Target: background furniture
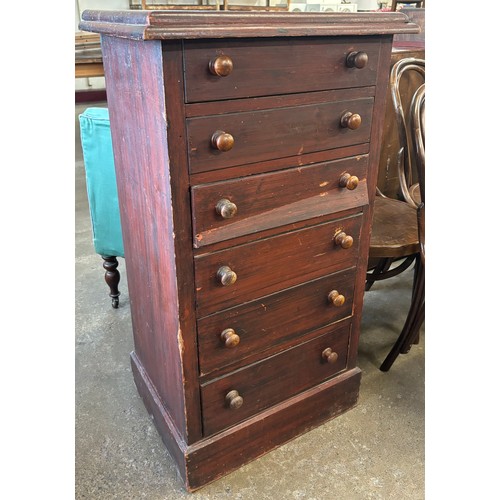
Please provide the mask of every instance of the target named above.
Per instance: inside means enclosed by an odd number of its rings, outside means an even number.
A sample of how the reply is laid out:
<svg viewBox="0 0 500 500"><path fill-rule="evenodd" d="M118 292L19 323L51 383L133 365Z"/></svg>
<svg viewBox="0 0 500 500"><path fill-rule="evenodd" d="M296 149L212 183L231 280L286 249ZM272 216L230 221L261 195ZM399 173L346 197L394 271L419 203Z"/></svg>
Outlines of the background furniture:
<svg viewBox="0 0 500 500"><path fill-rule="evenodd" d="M413 141L413 149L415 161L417 165L419 192L421 200L417 208L417 219L419 250L415 266L415 275L410 309L404 326L397 340L381 366L381 371L388 371L396 359L398 355L407 353L418 337L420 328L424 320L425 312L425 83L417 89L411 103L410 120L410 128Z"/></svg>
<svg viewBox="0 0 500 500"><path fill-rule="evenodd" d="M404 103L400 91L405 78L413 72L425 79L425 61L413 58L400 59L393 67L390 76L390 86L392 101L396 114L399 133L399 142L401 146L398 156L399 190L402 200L387 197L379 190L375 200L372 233L369 252L371 272L367 274L366 290L370 289L374 282L391 278L407 269L414 263L414 286L407 319L398 338L416 338L412 330L418 330L423 322L423 313L419 325L414 320L414 315L423 308L423 268L421 262L420 245L416 209L421 201L418 183L413 184L410 174L416 161L417 153L414 138L414 128L411 122L411 106L414 99L413 95L410 103ZM400 350L393 348L380 367L382 371L388 371ZM399 345L399 340L395 343Z"/></svg>
<svg viewBox="0 0 500 500"><path fill-rule="evenodd" d="M75 78L80 78L103 77L104 73L102 58L102 54L100 46L100 37L98 34L82 32L80 31L75 33ZM104 89L96 90L83 90L75 91L75 102L94 102L106 100L106 93Z"/></svg>
<svg viewBox="0 0 500 500"><path fill-rule="evenodd" d="M75 32L75 78L94 77L104 76L104 71L102 61L102 55L100 47L100 36L97 34L81 32Z"/></svg>
<svg viewBox="0 0 500 500"><path fill-rule="evenodd" d="M93 242L95 250L104 260L105 280L109 287L113 307L117 308L119 304L119 293L118 287L120 279L117 257L124 257L123 243L112 145L108 108L88 108L79 117L82 148L86 177L87 190L93 235Z"/></svg>
<svg viewBox="0 0 500 500"><path fill-rule="evenodd" d="M388 85L383 133L377 183L378 188L388 197L402 199L399 180L398 157L401 146L397 117L392 100L390 87ZM400 11L408 16L411 21L420 26L420 33L414 34L399 34L394 36L391 58L391 69L400 59L413 58L425 60L425 9L417 8L405 8ZM405 111L409 114L409 108L412 97L416 90L424 81L419 73L412 73L407 75L401 84L399 91L401 95ZM417 172L413 169L412 177L417 178Z"/></svg>
<svg viewBox="0 0 500 500"><path fill-rule="evenodd" d="M409 4L413 4L418 8L424 8L425 6L425 0L392 0L392 5L391 7L392 11L396 11L399 4L404 4L408 5Z"/></svg>
<svg viewBox="0 0 500 500"><path fill-rule="evenodd" d="M241 2L237 0L186 0L182 3L166 0L130 0L130 9L157 10L236 10L241 11L248 10L285 11L289 10L289 6L290 0L275 1L269 0L264 0L258 1L259 5L249 5L245 2Z"/></svg>
<svg viewBox="0 0 500 500"><path fill-rule="evenodd" d="M361 376L356 362L368 250L369 231L393 34L419 30L400 13L375 15L205 12L142 11L126 12L85 11L80 28L101 33L125 248L135 348L131 356L136 385L189 490L194 490L352 407L357 401Z"/></svg>

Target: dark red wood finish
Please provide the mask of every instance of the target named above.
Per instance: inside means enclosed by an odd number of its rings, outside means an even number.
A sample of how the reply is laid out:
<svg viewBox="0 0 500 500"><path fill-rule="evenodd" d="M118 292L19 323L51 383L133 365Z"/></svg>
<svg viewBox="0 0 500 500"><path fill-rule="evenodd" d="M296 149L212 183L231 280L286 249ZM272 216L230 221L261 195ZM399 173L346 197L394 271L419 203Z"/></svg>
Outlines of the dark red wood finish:
<svg viewBox="0 0 500 500"><path fill-rule="evenodd" d="M192 188L192 200L194 240L195 246L199 247L272 227L278 227L287 222L298 222L301 216L306 220L325 213L329 209L331 213L366 204L368 200L363 185L352 191L339 186L341 175L346 172L356 176L362 181L366 180L367 159L366 155L270 173L204 185L197 185ZM227 199L237 205L237 213L229 219L225 219L215 211L216 203L222 199ZM330 193L328 207L317 200L323 197ZM283 214L289 205L293 205L293 210L288 209L288 217ZM310 206L312 210L307 212L299 208Z"/></svg>
<svg viewBox="0 0 500 500"><path fill-rule="evenodd" d="M336 377L288 399L228 429L188 446L183 443L164 408L151 382L136 356L132 353L132 366L135 382L149 412L153 417L161 437L179 467L179 472L189 491L194 491L283 444L297 436L344 412L355 405L358 399L361 371L357 368L342 373Z"/></svg>
<svg viewBox="0 0 500 500"><path fill-rule="evenodd" d="M170 163L166 127L162 47L160 41L138 44L131 40L102 36L103 61L106 74L108 101L118 190L125 252L127 256L127 273L133 325L135 352L154 384L179 433L187 439L186 409L183 366L179 353L178 277L176 273L172 195L170 180ZM152 220L151 215L157 213L164 215ZM128 65L133 65L135 72L129 72ZM140 188L142 196L136 195ZM194 342L194 331L190 340ZM122 104L126 95L126 105Z"/></svg>
<svg viewBox="0 0 500 500"><path fill-rule="evenodd" d="M248 301L303 282L304 276L313 279L356 265L358 254L358 248L362 218L358 216L336 220L312 227L286 233L243 245L233 247L217 252L212 252L195 259L196 297L198 315L202 317L217 311L235 306L243 300ZM231 286L222 286L216 275L219 268L226 265L237 274L237 281ZM344 248L334 242L334 234L344 231L354 239L351 247Z"/></svg>
<svg viewBox="0 0 500 500"><path fill-rule="evenodd" d="M103 33L102 45L130 293L135 349L130 358L137 387L190 492L355 405L361 377L356 361L363 293L392 34L418 31L402 14L356 15L252 13L121 12L85 11L80 28ZM231 47L236 61L219 63L224 78L208 73L216 65L209 59ZM347 171L359 178L354 190L336 187L337 177ZM346 68L346 52L357 47L367 51L358 61L361 68ZM238 206L224 205L231 217L221 221L215 217L220 195ZM354 238L342 249L332 246L337 228ZM235 282L225 287L215 282L220 265L228 266L224 276ZM329 81L330 57L334 70ZM231 328L223 341L220 333ZM280 57L290 48L290 58Z"/></svg>
<svg viewBox="0 0 500 500"><path fill-rule="evenodd" d="M370 161L368 169L367 180L369 203L366 208L364 225L360 245L355 286L355 296L354 300L350 350L348 364L348 368L354 368L356 364L361 322L365 280L367 267L373 214L373 205L376 193L376 186L382 136L385 104L385 95L388 83L392 43L391 37L381 37L381 48L375 98L374 115L370 138Z"/></svg>
<svg viewBox="0 0 500 500"><path fill-rule="evenodd" d="M370 86L375 84L380 45L378 40L367 41L364 37L353 37L327 41L323 38L296 39L292 40L282 39L271 40L263 46L260 40L231 41L223 40L215 42L189 41L185 43L186 101L191 102L261 96L278 95L360 86ZM235 68L225 77L213 75L209 70L207 62L223 54L231 58ZM366 52L369 63L361 69L348 67L346 61L349 52Z"/></svg>
<svg viewBox="0 0 500 500"><path fill-rule="evenodd" d="M351 315L354 295L353 283L355 268L337 273L251 301L242 305L207 316L198 320L200 359L201 372L205 373L227 364L235 362L246 356L274 347L279 348L283 342L293 340L298 341L307 332ZM220 333L227 328L233 328L241 340L237 347L231 349L225 348L220 339ZM337 307L328 301L328 294L333 290L337 290L346 298L343 306Z"/></svg>
<svg viewBox="0 0 500 500"><path fill-rule="evenodd" d="M305 390L315 385L345 369L347 362L347 355L349 336L349 324L342 323L331 328L330 332L254 364L201 386L204 434L208 436L253 415L258 412ZM243 399L242 407L231 410L224 397L232 390L236 390ZM332 348L339 356L334 363L328 363L321 355L326 348Z"/></svg>
<svg viewBox="0 0 500 500"><path fill-rule="evenodd" d="M187 119L190 161L190 171L194 173L271 159L291 156L368 142L370 134L373 98L336 100L332 94L330 102L272 109L193 118ZM220 151L211 146L210 139L218 129L234 136L234 145L230 151ZM361 126L356 131L341 126L341 118L347 111L359 114L362 118Z"/></svg>

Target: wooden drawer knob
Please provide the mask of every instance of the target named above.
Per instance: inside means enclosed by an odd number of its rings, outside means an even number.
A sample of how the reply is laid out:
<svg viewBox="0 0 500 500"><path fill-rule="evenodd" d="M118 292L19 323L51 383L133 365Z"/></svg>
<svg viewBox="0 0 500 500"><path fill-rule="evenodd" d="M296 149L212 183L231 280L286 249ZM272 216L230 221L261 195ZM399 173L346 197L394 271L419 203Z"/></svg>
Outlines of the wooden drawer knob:
<svg viewBox="0 0 500 500"><path fill-rule="evenodd" d="M356 189L359 183L359 178L350 174L346 172L341 175L341 176L339 180L339 186L343 188L347 188L348 190L352 190Z"/></svg>
<svg viewBox="0 0 500 500"><path fill-rule="evenodd" d="M230 409L234 410L240 408L243 404L243 399L236 390L232 390L227 394L225 398L226 402Z"/></svg>
<svg viewBox="0 0 500 500"><path fill-rule="evenodd" d="M351 247L353 244L353 240L352 236L347 235L344 231L338 230L334 235L334 241L335 245L341 246L343 249L347 249Z"/></svg>
<svg viewBox="0 0 500 500"><path fill-rule="evenodd" d="M220 337L221 341L224 343L225 347L230 348L236 347L239 343L240 342L240 338L232 328L228 328L221 332Z"/></svg>
<svg viewBox="0 0 500 500"><path fill-rule="evenodd" d="M340 123L342 128L347 128L351 130L355 130L359 128L361 126L362 120L360 115L356 113L348 112L347 112L342 115Z"/></svg>
<svg viewBox="0 0 500 500"><path fill-rule="evenodd" d="M336 307L338 307L342 306L345 302L345 297L336 290L334 290L330 292L328 296L328 300Z"/></svg>
<svg viewBox="0 0 500 500"><path fill-rule="evenodd" d="M237 207L234 203L227 199L222 199L217 202L216 208L216 212L225 219L232 218L237 212Z"/></svg>
<svg viewBox="0 0 500 500"><path fill-rule="evenodd" d="M361 51L357 52L351 52L347 55L346 60L346 66L350 68L356 68L361 69L367 66L368 60L368 56L366 52Z"/></svg>
<svg viewBox="0 0 500 500"><path fill-rule="evenodd" d="M330 348L326 348L322 353L322 358L328 362L328 363L333 364L337 361L339 355Z"/></svg>
<svg viewBox="0 0 500 500"><path fill-rule="evenodd" d="M217 276L223 286L226 286L231 285L235 283L237 279L237 276L235 272L231 270L228 266L223 266L218 269Z"/></svg>
<svg viewBox="0 0 500 500"><path fill-rule="evenodd" d="M221 55L213 59L209 63L209 71L214 75L222 77L228 76L232 72L233 68L233 62L230 57L225 55Z"/></svg>
<svg viewBox="0 0 500 500"><path fill-rule="evenodd" d="M223 131L218 130L212 135L211 142L213 148L218 150L224 152L228 151L232 149L234 145L234 139L232 135Z"/></svg>

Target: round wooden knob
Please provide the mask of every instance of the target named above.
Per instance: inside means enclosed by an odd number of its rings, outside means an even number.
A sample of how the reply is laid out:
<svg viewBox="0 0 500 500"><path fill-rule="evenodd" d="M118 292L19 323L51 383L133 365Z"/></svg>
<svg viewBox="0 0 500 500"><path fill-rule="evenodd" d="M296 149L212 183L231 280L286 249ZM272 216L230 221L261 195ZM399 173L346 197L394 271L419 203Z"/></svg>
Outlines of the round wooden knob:
<svg viewBox="0 0 500 500"><path fill-rule="evenodd" d="M346 66L350 68L356 68L361 69L367 66L368 60L368 56L366 52L361 51L357 52L351 52L347 55L346 60Z"/></svg>
<svg viewBox="0 0 500 500"><path fill-rule="evenodd" d="M351 247L353 244L353 240L352 236L347 235L344 231L338 230L334 235L334 241L335 245L341 246L343 249L347 249Z"/></svg>
<svg viewBox="0 0 500 500"><path fill-rule="evenodd" d="M243 399L236 390L232 390L227 394L225 398L226 402L230 409L234 410L240 408L243 404Z"/></svg>
<svg viewBox="0 0 500 500"><path fill-rule="evenodd" d="M224 343L225 347L230 348L236 347L239 343L240 342L240 338L232 328L228 328L221 332L220 337L221 341Z"/></svg>
<svg viewBox="0 0 500 500"><path fill-rule="evenodd" d="M213 59L209 63L209 71L214 75L222 77L228 76L232 72L233 68L233 62L230 57L225 55L221 55Z"/></svg>
<svg viewBox="0 0 500 500"><path fill-rule="evenodd" d="M217 130L212 136L211 141L212 147L220 151L226 152L232 149L234 145L234 139L232 135L223 131Z"/></svg>
<svg viewBox="0 0 500 500"><path fill-rule="evenodd" d="M216 208L216 212L225 219L232 218L237 212L237 207L234 203L227 199L222 199L217 202Z"/></svg>
<svg viewBox="0 0 500 500"><path fill-rule="evenodd" d="M345 302L345 297L338 292L337 290L334 290L330 292L328 296L328 300L336 307L338 307L342 306Z"/></svg>
<svg viewBox="0 0 500 500"><path fill-rule="evenodd" d="M235 283L237 279L237 276L235 272L231 270L228 266L223 266L218 269L217 276L223 286L226 286L231 285Z"/></svg>
<svg viewBox="0 0 500 500"><path fill-rule="evenodd" d="M355 130L359 128L361 126L362 120L360 115L356 113L348 112L347 112L342 115L340 123L343 128L347 128L351 130Z"/></svg>
<svg viewBox="0 0 500 500"><path fill-rule="evenodd" d="M343 188L347 188L348 190L352 190L356 189L359 183L359 178L350 174L346 172L341 175L341 176L339 180L339 186Z"/></svg>
<svg viewBox="0 0 500 500"><path fill-rule="evenodd" d="M328 362L328 363L333 364L337 361L339 355L330 348L326 348L322 353L322 358Z"/></svg>

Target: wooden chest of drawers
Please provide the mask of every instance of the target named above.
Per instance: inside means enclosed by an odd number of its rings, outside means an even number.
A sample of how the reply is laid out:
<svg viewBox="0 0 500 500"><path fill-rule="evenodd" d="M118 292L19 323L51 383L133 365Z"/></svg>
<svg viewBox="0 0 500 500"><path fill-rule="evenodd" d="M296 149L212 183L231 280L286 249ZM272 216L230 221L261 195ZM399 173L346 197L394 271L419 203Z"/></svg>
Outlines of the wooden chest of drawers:
<svg viewBox="0 0 500 500"><path fill-rule="evenodd" d="M135 348L131 356L136 385L189 490L194 490L356 405L361 378L356 360L371 218L393 33L418 31L402 14L328 14L134 11L129 12L85 11L80 29L102 33L102 46L125 249Z"/></svg>

